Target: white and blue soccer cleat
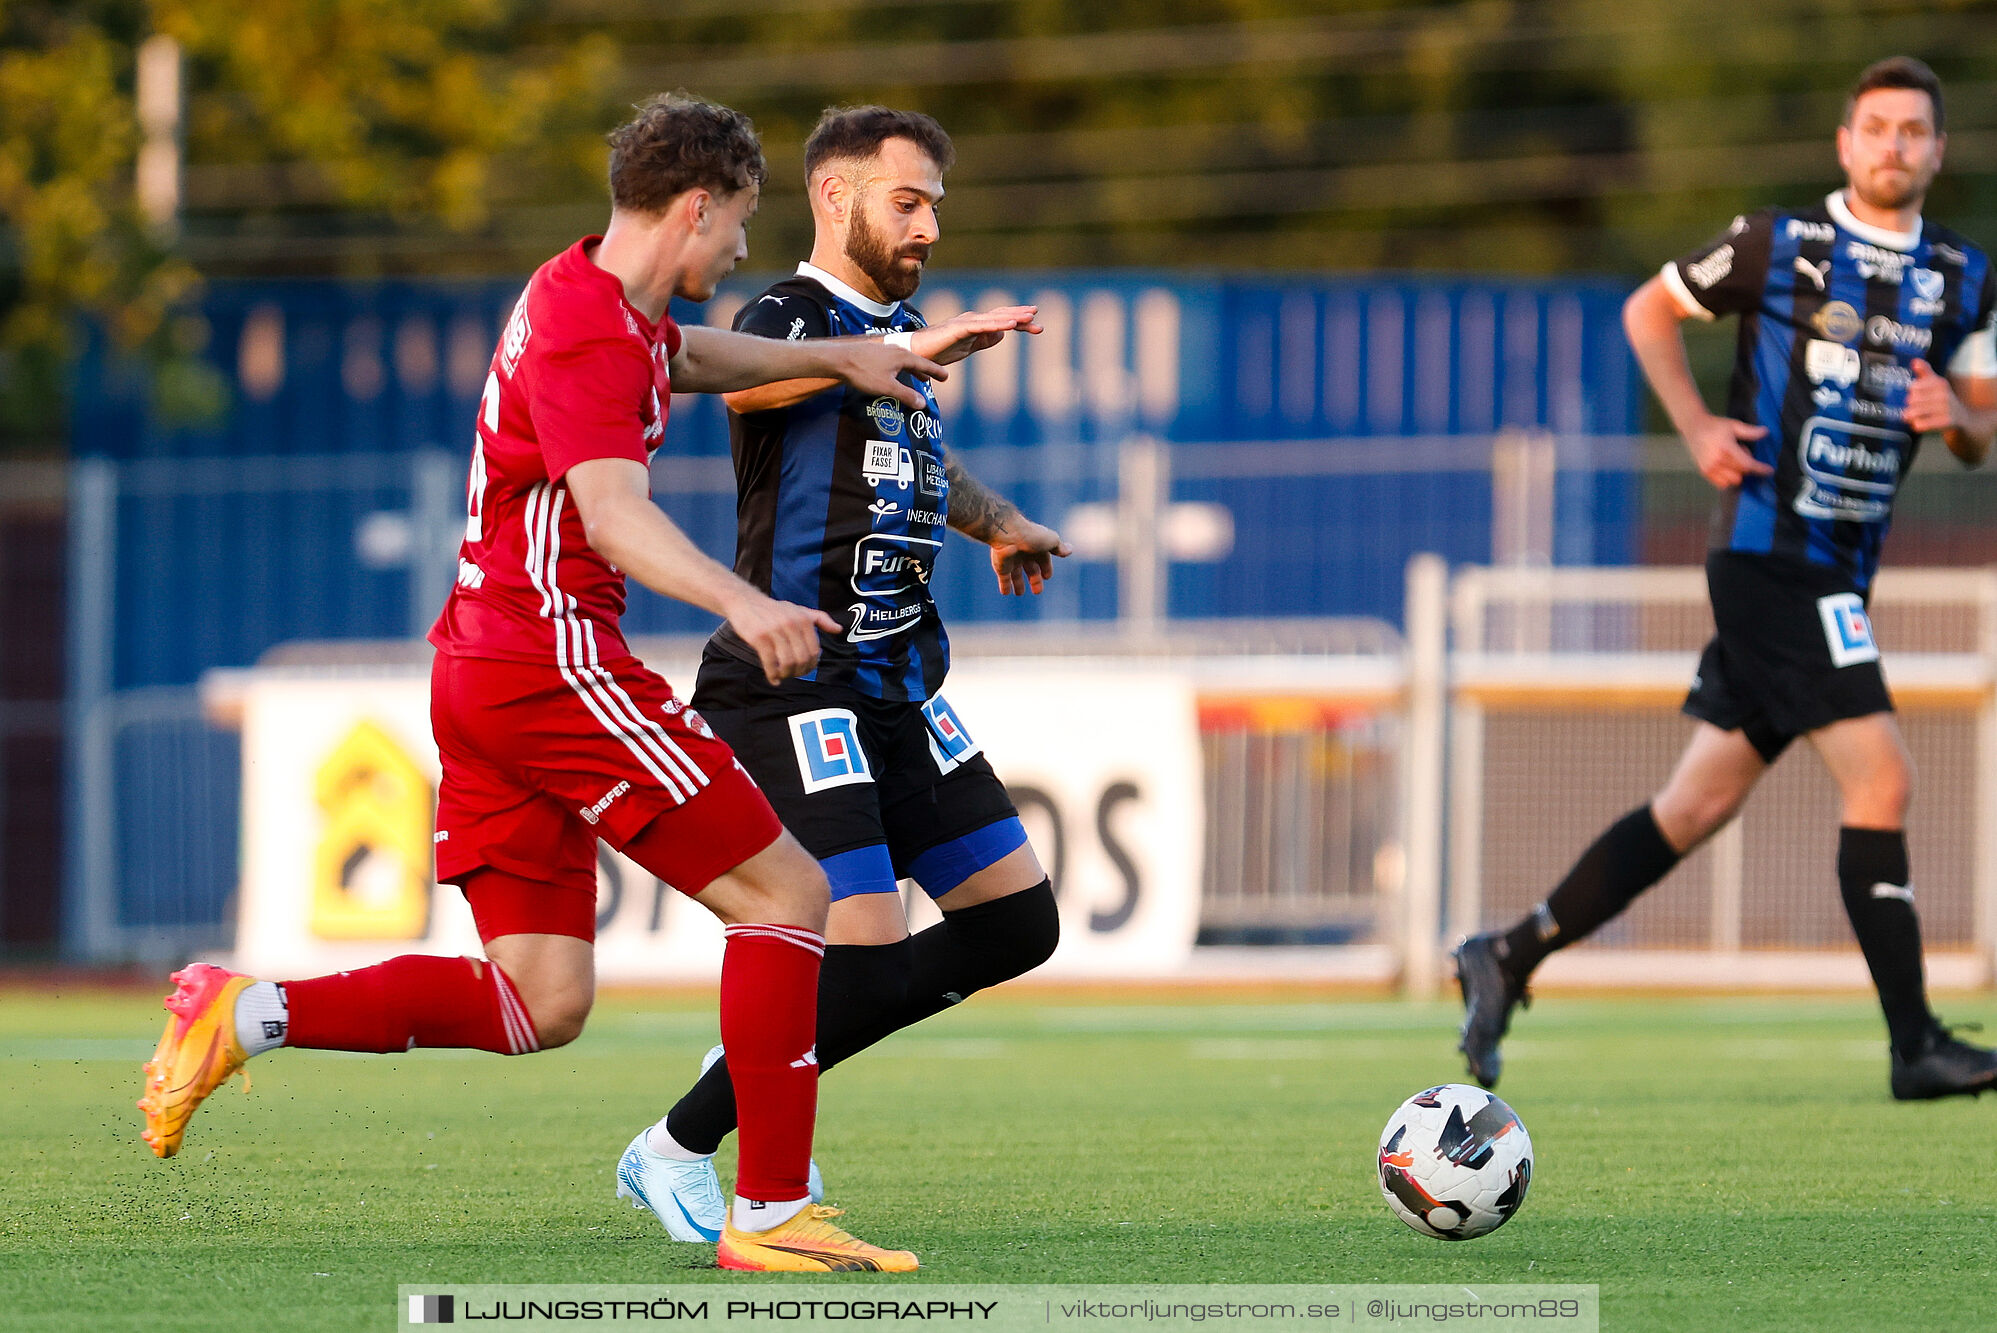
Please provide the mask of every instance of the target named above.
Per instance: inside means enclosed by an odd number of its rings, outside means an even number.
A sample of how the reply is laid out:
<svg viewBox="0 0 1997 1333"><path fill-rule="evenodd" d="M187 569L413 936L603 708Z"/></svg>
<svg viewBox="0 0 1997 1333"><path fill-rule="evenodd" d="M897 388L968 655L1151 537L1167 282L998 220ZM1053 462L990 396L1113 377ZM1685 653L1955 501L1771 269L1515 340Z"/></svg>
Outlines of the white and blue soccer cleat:
<svg viewBox="0 0 1997 1333"><path fill-rule="evenodd" d="M816 1204L822 1203L825 1195L823 1180L815 1159L809 1161L807 1186L809 1202ZM701 1074L704 1076L714 1063L721 1059L725 1053L724 1046L716 1044L704 1056L701 1063Z"/></svg>
<svg viewBox="0 0 1997 1333"><path fill-rule="evenodd" d="M717 1243L727 1219L727 1203L721 1189L711 1156L683 1160L665 1157L651 1150L647 1142L649 1127L640 1131L622 1155L616 1170L618 1197L632 1199L634 1208L650 1209L674 1240L689 1243Z"/></svg>

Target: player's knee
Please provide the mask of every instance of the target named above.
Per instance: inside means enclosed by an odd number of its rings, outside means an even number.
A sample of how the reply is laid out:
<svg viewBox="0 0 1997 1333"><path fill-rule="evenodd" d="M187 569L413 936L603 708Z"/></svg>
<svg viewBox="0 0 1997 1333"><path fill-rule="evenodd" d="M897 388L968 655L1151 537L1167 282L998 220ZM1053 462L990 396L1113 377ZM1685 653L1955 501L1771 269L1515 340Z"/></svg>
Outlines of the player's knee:
<svg viewBox="0 0 1997 1333"><path fill-rule="evenodd" d="M1865 780L1844 793L1844 822L1849 825L1880 828L1895 827L1904 821L1912 800L1914 776L1910 764L1901 759L1883 763L1867 775Z"/></svg>
<svg viewBox="0 0 1997 1333"><path fill-rule="evenodd" d="M976 951L986 974L976 979L980 988L1013 979L1047 962L1058 946L1060 930L1058 908L1049 880L1044 879L1031 888L947 914L954 934L976 940Z"/></svg>
<svg viewBox="0 0 1997 1333"><path fill-rule="evenodd" d="M1022 965L1019 972L1032 970L1050 959L1058 946L1060 937L1060 923L1058 907L1049 879L1043 879L1039 884L1015 896L1023 900L1019 908L1018 958Z"/></svg>
<svg viewBox="0 0 1997 1333"><path fill-rule="evenodd" d="M567 1045L580 1036L593 1006L593 996L585 991L570 990L539 998L538 1006L534 1000L526 1001L530 1016L534 1024L539 1047L545 1050Z"/></svg>
<svg viewBox="0 0 1997 1333"><path fill-rule="evenodd" d="M726 894L714 904L729 923L760 922L796 926L824 933L830 901L830 884L821 865L793 841L786 839L729 875Z"/></svg>

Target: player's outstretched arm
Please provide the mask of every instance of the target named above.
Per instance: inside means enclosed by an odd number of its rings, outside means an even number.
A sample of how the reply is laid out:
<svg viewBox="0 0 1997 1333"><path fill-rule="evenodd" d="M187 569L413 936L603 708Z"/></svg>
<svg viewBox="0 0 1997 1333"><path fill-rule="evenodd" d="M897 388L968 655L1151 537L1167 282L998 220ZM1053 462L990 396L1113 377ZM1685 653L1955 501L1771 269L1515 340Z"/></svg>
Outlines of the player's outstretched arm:
<svg viewBox="0 0 1997 1333"><path fill-rule="evenodd" d="M1680 327L1689 314L1660 278L1653 277L1635 291L1624 305L1623 318L1627 337L1649 384L1685 442L1698 470L1710 483L1724 490L1739 485L1746 475L1772 473L1772 467L1756 459L1743 443L1765 437L1767 428L1715 415L1707 409L1692 375Z"/></svg>
<svg viewBox="0 0 1997 1333"><path fill-rule="evenodd" d="M1976 467L1985 461L1997 435L1997 379L1939 374L1923 359L1912 362L1913 379L1908 389L1904 413L1905 424L1915 432L1940 431L1947 449L1967 467Z"/></svg>
<svg viewBox="0 0 1997 1333"><path fill-rule="evenodd" d="M1053 557L1068 557L1072 549L1055 530L1026 518L1017 507L973 477L954 456L946 458L946 475L949 486L949 526L991 547L991 561L1001 595L1040 594L1046 579L1051 577Z"/></svg>
<svg viewBox="0 0 1997 1333"><path fill-rule="evenodd" d="M785 380L814 378L848 383L864 394L896 398L912 410L926 405L921 393L898 379L904 372L936 380L948 378L942 365L903 346L877 338L856 338L781 340L698 326L684 328L680 351L669 367L676 392L726 393Z"/></svg>
<svg viewBox="0 0 1997 1333"><path fill-rule="evenodd" d="M911 350L940 364L954 364L975 352L994 346L1009 332L1040 333L1036 306L1015 306L980 312L965 312L945 322L909 332ZM780 381L726 394L729 409L742 414L786 408L836 385L837 379L821 378Z"/></svg>
<svg viewBox="0 0 1997 1333"><path fill-rule="evenodd" d="M700 550L649 497L649 476L644 465L632 459L598 458L575 464L563 479L575 501L591 548L649 589L722 616L757 653L771 685L813 669L820 654L819 630L838 633L839 625L821 611L771 599Z"/></svg>

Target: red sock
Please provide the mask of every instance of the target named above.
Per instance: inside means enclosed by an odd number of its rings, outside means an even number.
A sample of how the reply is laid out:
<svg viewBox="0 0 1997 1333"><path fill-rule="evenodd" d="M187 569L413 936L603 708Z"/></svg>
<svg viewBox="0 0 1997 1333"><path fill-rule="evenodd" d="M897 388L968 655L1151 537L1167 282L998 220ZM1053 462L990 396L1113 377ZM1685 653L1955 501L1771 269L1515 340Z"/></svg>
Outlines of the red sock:
<svg viewBox="0 0 1997 1333"><path fill-rule="evenodd" d="M497 965L468 958L407 955L370 967L318 978L283 983L290 1017L286 1044L293 1047L370 1052L400 1052L419 1046L475 1048L503 1054L524 1054L540 1049L533 1024L513 985Z"/></svg>
<svg viewBox="0 0 1997 1333"><path fill-rule="evenodd" d="M814 1046L818 977L825 944L821 935L798 927L760 924L728 925L720 988L720 1028L738 1109L739 1157L735 1194L752 1201L787 1202L805 1198L815 1116L818 1068Z"/></svg>

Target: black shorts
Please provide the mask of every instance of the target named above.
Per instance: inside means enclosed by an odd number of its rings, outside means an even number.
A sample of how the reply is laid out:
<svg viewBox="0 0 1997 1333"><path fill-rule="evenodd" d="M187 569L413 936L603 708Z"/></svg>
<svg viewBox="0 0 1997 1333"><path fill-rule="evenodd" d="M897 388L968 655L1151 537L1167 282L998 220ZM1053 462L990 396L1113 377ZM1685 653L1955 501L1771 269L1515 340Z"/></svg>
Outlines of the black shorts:
<svg viewBox="0 0 1997 1333"><path fill-rule="evenodd" d="M1786 559L1731 551L1713 551L1707 557L1707 577L1717 634L1706 646L1682 711L1727 731L1740 730L1765 760L1772 763L1794 738L1837 721L1893 710L1892 700L1880 667L1864 599L1838 571Z"/></svg>
<svg viewBox="0 0 1997 1333"><path fill-rule="evenodd" d="M756 781L785 826L826 869L835 900L861 893L894 891L899 878L914 878L931 896L941 896L1027 841L1011 797L942 695L923 703L883 701L845 687L794 679L772 688L759 669L709 645L698 675L692 703Z"/></svg>

